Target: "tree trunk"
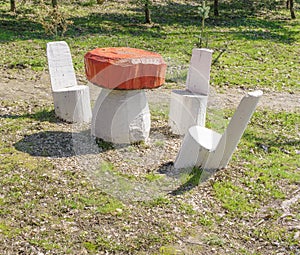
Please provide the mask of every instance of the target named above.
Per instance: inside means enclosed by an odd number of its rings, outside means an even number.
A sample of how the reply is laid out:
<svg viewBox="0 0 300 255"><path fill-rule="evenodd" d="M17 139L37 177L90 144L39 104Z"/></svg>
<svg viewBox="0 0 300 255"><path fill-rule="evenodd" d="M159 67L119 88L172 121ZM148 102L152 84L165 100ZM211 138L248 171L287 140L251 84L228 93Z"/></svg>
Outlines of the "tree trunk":
<svg viewBox="0 0 300 255"><path fill-rule="evenodd" d="M214 16L219 16L219 9L218 0L214 0Z"/></svg>
<svg viewBox="0 0 300 255"><path fill-rule="evenodd" d="M294 10L294 0L289 0L289 4L291 17L292 19L296 19L295 13Z"/></svg>
<svg viewBox="0 0 300 255"><path fill-rule="evenodd" d="M10 10L11 12L15 12L16 10L16 4L15 0L10 0Z"/></svg>
<svg viewBox="0 0 300 255"><path fill-rule="evenodd" d="M289 6L290 0L287 0L286 3L286 8L289 9Z"/></svg>
<svg viewBox="0 0 300 255"><path fill-rule="evenodd" d="M151 18L151 13L149 8L149 4L147 3L146 2L144 7L145 17L145 23L150 24L152 23Z"/></svg>
<svg viewBox="0 0 300 255"><path fill-rule="evenodd" d="M58 4L57 0L51 0L52 6L54 8L55 8L59 5Z"/></svg>

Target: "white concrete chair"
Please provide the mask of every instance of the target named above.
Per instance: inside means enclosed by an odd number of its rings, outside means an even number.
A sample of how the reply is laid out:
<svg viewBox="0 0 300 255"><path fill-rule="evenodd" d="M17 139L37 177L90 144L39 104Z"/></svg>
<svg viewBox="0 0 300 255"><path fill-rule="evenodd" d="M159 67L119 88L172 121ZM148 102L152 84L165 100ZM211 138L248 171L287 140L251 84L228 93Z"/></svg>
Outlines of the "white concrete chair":
<svg viewBox="0 0 300 255"><path fill-rule="evenodd" d="M209 90L210 70L211 68L212 56L213 50L196 48L193 50L186 82L186 90L174 90L171 92L171 96L169 116L169 125L173 133L183 135L188 131L189 127L196 125L205 126L206 109Z"/></svg>
<svg viewBox="0 0 300 255"><path fill-rule="evenodd" d="M56 115L63 120L69 122L78 122L76 123L90 122L92 115L90 101L89 87L84 85L78 85L77 82L73 66L72 59L69 47L65 41L47 42L47 56L54 103L55 111Z"/></svg>
<svg viewBox="0 0 300 255"><path fill-rule="evenodd" d="M192 55L186 82L186 89L195 94L206 95L208 95L209 91L209 87L210 75L212 59L213 50L202 48L194 48L192 51Z"/></svg>
<svg viewBox="0 0 300 255"><path fill-rule="evenodd" d="M190 127L183 140L181 148L174 163L174 167L178 169L192 167L196 166L208 171L220 169L226 167L232 156L244 132L251 117L255 110L259 100L263 93L262 91L259 90L251 92L244 96L224 133L222 135L214 131L204 127L196 126Z"/></svg>

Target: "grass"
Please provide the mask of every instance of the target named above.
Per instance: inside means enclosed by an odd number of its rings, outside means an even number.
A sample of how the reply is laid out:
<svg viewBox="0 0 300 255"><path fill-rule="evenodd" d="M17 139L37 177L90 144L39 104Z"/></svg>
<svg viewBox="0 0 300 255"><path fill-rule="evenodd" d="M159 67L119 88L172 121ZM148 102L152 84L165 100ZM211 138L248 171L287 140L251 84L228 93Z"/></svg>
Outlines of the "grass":
<svg viewBox="0 0 300 255"><path fill-rule="evenodd" d="M230 254L298 254L300 250L297 229L292 227L295 221L299 222L299 202L289 205L291 215L281 218L285 213L281 202L290 199L299 188L299 130L300 116L298 112L275 112L263 109L256 111L227 169L217 172L213 178L199 185L201 172L198 168L180 177L181 186L148 201L125 201L108 189L114 187L116 181L121 191L134 193L140 183L149 185L161 181L163 175L150 170L141 179L129 174L120 173L117 164L110 162L114 146L101 140L97 141L102 162L98 169L101 174L92 176L88 174L89 169L79 170L77 166L81 156L68 151L67 156L60 156L57 151L65 148L72 130L72 125L61 122L55 117L52 104L29 101L1 100L0 106L0 249L3 254L34 254L38 252L46 254L94 254L98 253L121 254ZM45 35L41 24L20 13L15 14L8 12L8 3L3 3L0 8L2 25L0 32L1 53L0 68L4 74L19 79L19 71L31 69L39 74L46 69L45 44L50 40L66 40L70 45L77 74L83 75L83 54L94 47L119 46L137 47L160 52L169 64L166 88L171 89L184 82L191 50L197 40L199 21L193 1L168 3L156 2L153 11L155 26L142 25L143 15L139 8L124 1L109 1L103 6L99 6L90 1L75 4L65 3L64 8L72 22L64 37ZM299 52L299 20L288 20L288 11L279 9L270 13L262 12L245 15L241 10L232 14L224 2L221 17L207 19L207 29L210 34L210 47L215 50L214 58L222 48L227 48L217 63L212 66L212 87L226 87L259 88L267 90L299 92L299 74L297 68ZM151 106L152 122L167 125L168 106ZM106 175L112 177L111 186L103 187L92 180ZM149 149L146 144L128 146L128 152L137 152ZM49 144L53 146L56 135L60 135L62 147L55 147L56 152L49 151ZM228 109L219 114L222 124L232 115L232 110ZM154 145L157 149L169 146L168 141L157 140ZM212 119L208 119L208 127L219 127ZM33 9L33 5L29 1L24 8ZM29 75L23 78L30 81Z"/></svg>
<svg viewBox="0 0 300 255"><path fill-rule="evenodd" d="M252 211L256 209L257 205L251 201L263 201L268 198L280 199L284 199L286 196L285 192L280 187L279 183L283 180L291 184L296 184L300 179L300 175L297 169L299 168L299 155L297 154L296 147L299 143L294 135L297 133L297 124L300 119L298 114L279 112L281 113L265 112L256 112L253 118L250 126L246 132L238 154L235 154L235 160L241 161L245 160L249 162L244 176L239 180L243 185L239 186L227 180L220 182L214 183L214 189L218 198L222 201L223 206L229 211L234 212L234 215L238 214L240 209L243 212ZM284 132L277 133L280 125L285 128ZM265 133L265 129L272 128L273 133L269 132ZM255 162L259 156L260 158L259 163ZM251 199L252 195L255 199Z"/></svg>
<svg viewBox="0 0 300 255"><path fill-rule="evenodd" d="M46 66L45 48L48 41L59 40L65 40L69 43L72 53L75 68L78 74L83 74L83 56L87 51L97 47L126 46L147 49L161 53L168 64L167 82L181 80L190 58L191 50L195 46L199 32L200 19L197 13L197 9L191 2L184 3L175 0L173 4L156 3L152 10L154 22L159 25L146 27L143 23L142 11L133 4L120 3L119 9L115 8L116 2L110 1L103 5L86 6L66 4L62 6L65 13L73 23L69 27L65 36L46 36L41 24L34 20L34 15L38 15L38 8L30 3L25 4L28 12L24 15L20 13L14 14L7 11L8 3L2 5L1 9L3 25L1 32L1 55L5 56L0 60L0 66L13 72L19 69L28 68L38 71L44 70ZM228 14L230 6L224 5L221 16L216 18L212 16L207 20L207 31L211 37L209 47L215 51L214 58L225 48L225 51L216 64L212 66L211 79L211 84L217 87L228 86L232 87L265 88L282 91L293 91L299 89L298 73L297 69L299 50L299 20L288 20L288 11L283 9L254 15L234 14Z"/></svg>
<svg viewBox="0 0 300 255"><path fill-rule="evenodd" d="M14 107L20 118L1 118L2 137L0 145L1 164L0 169L2 190L0 196L1 209L0 240L11 242L31 231L42 231L38 237L29 236L25 240L33 247L37 247L45 252L73 254L83 248L92 254L103 249L110 252L127 253L138 251L158 251L162 254L167 254L177 250L176 246L168 248L179 233L175 233L169 225L171 223L182 225L183 231L181 235L194 235L204 243L217 249L229 248L234 250L219 232L223 229L229 235L234 235L235 227L226 226L233 223L246 235L247 227L239 225L242 221L254 218L259 221L258 213L267 205L270 215L267 225L256 227L251 238L256 237L268 243L277 242L286 249L296 250L298 246L293 234L286 228L278 225L281 208L275 204L289 197L299 182L299 156L296 151L297 139L296 133L299 113L260 111L256 112L227 171L232 171L227 177L226 172L221 172L210 188L212 196L208 197L201 190L202 185L198 186L199 172L192 173L183 178L183 185L194 188L174 196L163 196L147 203L134 203L134 208L105 193L101 192L101 188L89 186L88 176L71 168L58 173L58 167L49 159L42 157L33 157L11 146L25 135L36 132L33 128L39 123L39 130L58 128L52 117L45 117L39 106L34 107L31 114L26 114L28 106L24 103ZM204 195L206 201L211 201L210 210L221 213L222 215L207 213L194 209L188 198L199 192ZM184 217L193 227L197 226L210 235L201 237L191 231L191 227L173 218ZM101 171L118 171L111 162L103 162ZM148 174L145 178L151 182L156 180L158 176L154 174ZM107 227L112 228L112 233L105 233ZM2 107L12 106L12 103L6 104L2 102ZM147 233L139 233L140 229ZM112 236L107 240L107 235ZM49 112L45 106L45 112ZM11 219L8 215L14 215Z"/></svg>

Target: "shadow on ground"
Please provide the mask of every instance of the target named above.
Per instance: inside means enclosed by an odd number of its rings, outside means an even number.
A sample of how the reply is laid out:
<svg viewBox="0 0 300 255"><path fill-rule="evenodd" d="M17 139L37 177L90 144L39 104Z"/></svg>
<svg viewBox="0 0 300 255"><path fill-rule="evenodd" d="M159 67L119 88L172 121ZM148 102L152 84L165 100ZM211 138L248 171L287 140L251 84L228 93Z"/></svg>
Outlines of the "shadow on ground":
<svg viewBox="0 0 300 255"><path fill-rule="evenodd" d="M178 180L181 184L175 189L169 192L169 194L174 196L181 195L193 189L202 183L207 181L215 172L216 171L209 171L201 169L197 167L181 169L175 169L174 167L174 163L172 162L168 162L166 163L161 165L157 171L159 173Z"/></svg>
<svg viewBox="0 0 300 255"><path fill-rule="evenodd" d="M13 145L18 150L27 153L32 156L48 157L57 158L69 157L81 155L94 154L98 154L105 151L113 149L112 144L96 139L90 135L90 131L86 130L88 131L76 132L48 131L36 133L31 135L26 136L21 140Z"/></svg>
<svg viewBox="0 0 300 255"><path fill-rule="evenodd" d="M142 7L127 6L127 12L122 12L108 13L104 10L89 13L85 16L72 17L68 19L74 23L68 27L65 37L69 38L90 36L94 34L110 36L121 37L117 43L118 44L124 45L124 36L129 36L132 43L134 36L139 42L141 34L145 38L160 38L169 36L169 31L164 31L168 26L187 27L191 26L195 27L199 27L201 22L198 9L199 4L183 3L175 3L170 1L166 4L154 4L151 8L153 22L157 25L149 26L144 24L144 17ZM206 26L213 29L215 27L236 28L236 31L222 32L220 35L217 31L216 36L223 36L227 33L237 39L278 41L284 43L293 43L296 39L297 33L285 27L286 20L273 20L262 19L258 16L260 12L270 10L279 9L279 5L253 4L253 0L248 0L243 2L235 0L220 4L220 15L216 17L211 14L209 19L207 19ZM35 39L54 40L56 36L50 36L45 34L42 24L37 21L20 14L16 14L4 9L0 10L1 18L1 24L4 29L0 29L0 42L7 42L17 40L30 40ZM182 36L183 31L178 31L178 36ZM248 31L244 31L245 26L250 27ZM69 8L75 5L69 5L64 5Z"/></svg>

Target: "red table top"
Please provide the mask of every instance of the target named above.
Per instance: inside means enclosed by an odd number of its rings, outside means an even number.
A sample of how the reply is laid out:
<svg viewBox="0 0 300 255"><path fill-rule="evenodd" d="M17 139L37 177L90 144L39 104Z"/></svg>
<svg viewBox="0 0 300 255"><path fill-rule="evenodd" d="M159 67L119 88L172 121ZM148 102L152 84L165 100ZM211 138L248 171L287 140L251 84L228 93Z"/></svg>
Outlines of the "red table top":
<svg viewBox="0 0 300 255"><path fill-rule="evenodd" d="M130 90L135 89L149 89L161 86L165 81L166 64L160 54L140 49L124 47L117 47L113 48L97 48L86 53L84 57L85 65L85 71L87 79L94 84L105 88Z"/></svg>

